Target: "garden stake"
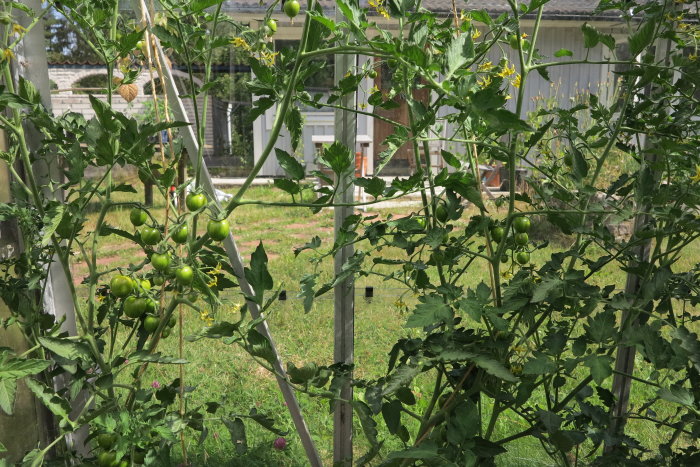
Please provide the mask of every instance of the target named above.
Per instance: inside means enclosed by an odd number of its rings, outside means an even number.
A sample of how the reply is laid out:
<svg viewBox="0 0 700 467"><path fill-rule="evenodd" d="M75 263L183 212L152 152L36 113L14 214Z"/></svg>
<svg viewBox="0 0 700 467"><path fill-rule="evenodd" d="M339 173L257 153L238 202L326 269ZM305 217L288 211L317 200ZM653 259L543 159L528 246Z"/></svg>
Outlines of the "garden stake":
<svg viewBox="0 0 700 467"><path fill-rule="evenodd" d="M286 380L286 374L267 323L263 321L257 326L257 330L269 341L274 357L275 376L311 465L315 467L322 466L321 459L302 414L293 389ZM188 115L174 83L174 79L159 41L156 38L155 51L155 60L163 69L165 87L175 116L179 121L189 122ZM254 291L245 278L243 261L233 236L230 232L223 244L232 266L239 281L240 287L244 294L248 296L254 296ZM191 125L181 129L185 146L190 160L195 167L198 163L199 145ZM221 208L216 196L211 177L204 161L202 160L201 171L202 175L201 184L211 199ZM143 13L150 25L150 17L142 0L134 0L133 3L136 10ZM260 309L256 303L248 301L247 304L253 318L257 320L260 316Z"/></svg>

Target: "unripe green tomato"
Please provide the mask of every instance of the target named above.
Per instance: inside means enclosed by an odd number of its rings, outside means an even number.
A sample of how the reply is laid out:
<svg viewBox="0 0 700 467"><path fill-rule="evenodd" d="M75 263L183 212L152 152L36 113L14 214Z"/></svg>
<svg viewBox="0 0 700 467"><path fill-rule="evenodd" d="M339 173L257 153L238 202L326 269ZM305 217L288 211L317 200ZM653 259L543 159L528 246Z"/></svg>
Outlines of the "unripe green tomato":
<svg viewBox="0 0 700 467"><path fill-rule="evenodd" d="M153 299L149 298L146 298L145 301L146 302L145 311L146 313L151 314L155 313L157 308L156 303Z"/></svg>
<svg viewBox="0 0 700 467"><path fill-rule="evenodd" d="M125 299L123 309L125 315L130 318L137 318L141 316L146 310L147 304L146 299L142 298L138 298L133 296L130 296Z"/></svg>
<svg viewBox="0 0 700 467"><path fill-rule="evenodd" d="M162 286L164 284L165 280L166 279L162 276L160 275L153 277L154 285L158 286Z"/></svg>
<svg viewBox="0 0 700 467"><path fill-rule="evenodd" d="M167 253L153 253L151 257L151 263L154 268L159 271L166 271L170 265L171 261L171 256Z"/></svg>
<svg viewBox="0 0 700 467"><path fill-rule="evenodd" d="M177 319L173 314L170 318L168 323L167 326L171 328L175 327L175 326L177 323Z"/></svg>
<svg viewBox="0 0 700 467"><path fill-rule="evenodd" d="M141 287L145 290L150 290L151 288L151 284L149 280L147 279L145 279L140 281Z"/></svg>
<svg viewBox="0 0 700 467"><path fill-rule="evenodd" d="M146 332L151 333L155 332L158 327L160 323L160 318L156 316L152 315L147 315L144 321L143 325Z"/></svg>
<svg viewBox="0 0 700 467"><path fill-rule="evenodd" d="M98 445L104 450L108 450L115 444L118 439L118 435L115 433L103 433L97 436L97 441Z"/></svg>
<svg viewBox="0 0 700 467"><path fill-rule="evenodd" d="M164 338L168 338L171 333L171 329L167 328L165 330L164 328L162 332L161 333L161 337Z"/></svg>
<svg viewBox="0 0 700 467"><path fill-rule="evenodd" d="M296 0L286 0L283 5L283 9L285 13L289 18L293 18L297 16L300 10L300 3Z"/></svg>
<svg viewBox="0 0 700 467"><path fill-rule="evenodd" d="M99 454L98 459L98 463L100 467L112 467L112 465L116 460L116 452L112 451L108 452L103 452Z"/></svg>
<svg viewBox="0 0 700 467"><path fill-rule="evenodd" d="M520 265L524 265L528 263L530 260L530 253L526 251L521 251L516 254L516 260Z"/></svg>
<svg viewBox="0 0 700 467"><path fill-rule="evenodd" d="M502 227L494 227L491 231L491 236L494 241L498 243L500 243L503 239L505 235L505 229Z"/></svg>
<svg viewBox="0 0 700 467"><path fill-rule="evenodd" d="M507 263L509 261L509 257L505 254L500 257L501 264L502 263Z"/></svg>
<svg viewBox="0 0 700 467"><path fill-rule="evenodd" d="M277 31L277 22L275 19L271 18L270 18L266 21L266 25L270 30L273 34L274 33Z"/></svg>
<svg viewBox="0 0 700 467"><path fill-rule="evenodd" d="M145 452L140 451L136 451L133 455L132 460L134 464L143 464L145 461Z"/></svg>
<svg viewBox="0 0 700 467"><path fill-rule="evenodd" d="M176 270L175 275L177 280L180 285L190 285L193 280L193 269L189 266L182 266Z"/></svg>
<svg viewBox="0 0 700 467"><path fill-rule="evenodd" d="M147 245L155 245L160 242L161 238L161 233L157 228L149 227L145 227L141 230L140 237L143 243Z"/></svg>
<svg viewBox="0 0 700 467"><path fill-rule="evenodd" d="M563 160L565 165L569 167L572 167L573 165L573 156L569 153L567 152L564 156Z"/></svg>
<svg viewBox="0 0 700 467"><path fill-rule="evenodd" d="M133 283L130 277L122 275L117 275L111 279L110 284L110 289L112 294L118 298L122 298L126 297L132 293L133 289Z"/></svg>
<svg viewBox="0 0 700 467"><path fill-rule="evenodd" d="M194 303L198 300L199 296L200 295L196 292L192 292L187 297L190 302Z"/></svg>
<svg viewBox="0 0 700 467"><path fill-rule="evenodd" d="M138 227L146 223L148 219L148 214L143 209L137 208L133 208L130 212L130 220L133 225Z"/></svg>
<svg viewBox="0 0 700 467"><path fill-rule="evenodd" d="M526 245L529 241L529 237L527 233L517 233L514 238L516 244L522 246Z"/></svg>
<svg viewBox="0 0 700 467"><path fill-rule="evenodd" d="M187 242L188 236L188 225L184 224L176 227L171 235L173 241L178 244L183 244Z"/></svg>
<svg viewBox="0 0 700 467"><path fill-rule="evenodd" d="M376 79L378 75L377 71L373 69L372 69L368 71L367 76L372 79Z"/></svg>
<svg viewBox="0 0 700 467"><path fill-rule="evenodd" d="M441 223L445 223L448 219L448 213L446 205L443 203L439 203L436 208L435 213L436 219Z"/></svg>
<svg viewBox="0 0 700 467"><path fill-rule="evenodd" d="M525 233L529 231L531 226L531 222L529 218L522 216L513 219L513 227L516 232L521 233Z"/></svg>
<svg viewBox="0 0 700 467"><path fill-rule="evenodd" d="M207 227L207 232L212 239L216 241L222 241L229 235L230 227L228 220L225 219L221 220L213 220L213 219L208 222Z"/></svg>
<svg viewBox="0 0 700 467"><path fill-rule="evenodd" d="M204 207L207 203L207 199L205 195L201 193L189 193L186 198L186 205L189 211L196 211Z"/></svg>
<svg viewBox="0 0 700 467"><path fill-rule="evenodd" d="M121 460L117 465L117 467L129 467L129 462L126 460Z"/></svg>

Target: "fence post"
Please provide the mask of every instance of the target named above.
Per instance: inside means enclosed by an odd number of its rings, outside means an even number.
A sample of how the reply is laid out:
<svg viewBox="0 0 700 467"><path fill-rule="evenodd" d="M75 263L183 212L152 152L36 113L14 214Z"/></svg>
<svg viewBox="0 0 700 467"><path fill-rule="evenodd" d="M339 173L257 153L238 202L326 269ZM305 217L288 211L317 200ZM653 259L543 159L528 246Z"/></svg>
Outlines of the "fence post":
<svg viewBox="0 0 700 467"><path fill-rule="evenodd" d="M334 287L334 362L352 365L354 361L354 277L348 277ZM337 402L334 407L334 465L352 466L353 450L353 435L352 424L353 414L351 402ZM351 157L355 156L357 124L356 113L347 110L335 109L335 142L342 144L348 148ZM353 181L355 169L354 159L346 173L340 174L337 181L340 203L352 203L354 199L354 186ZM336 85L355 65L356 55L335 55L334 81ZM336 275L340 274L342 267L354 253L352 244L339 249L334 258L334 271ZM341 228L346 218L353 214L353 208L349 206L334 207L335 238L337 239ZM351 382L352 372L340 390L340 398L346 401L352 401L353 397ZM343 95L340 105L346 108L355 108L356 92ZM336 6L336 21L341 21L345 18Z"/></svg>

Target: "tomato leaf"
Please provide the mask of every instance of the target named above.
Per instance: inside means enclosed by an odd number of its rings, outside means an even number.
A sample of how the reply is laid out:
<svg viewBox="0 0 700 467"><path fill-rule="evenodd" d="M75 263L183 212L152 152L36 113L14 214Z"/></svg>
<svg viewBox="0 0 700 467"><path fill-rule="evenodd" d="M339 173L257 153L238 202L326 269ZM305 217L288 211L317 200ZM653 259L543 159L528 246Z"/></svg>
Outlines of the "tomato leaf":
<svg viewBox="0 0 700 467"><path fill-rule="evenodd" d="M231 440L234 445L237 454L242 455L246 453L248 448L244 422L239 418L235 418L233 421L225 419L222 420L224 424L227 428L231 437Z"/></svg>
<svg viewBox="0 0 700 467"><path fill-rule="evenodd" d="M584 361L584 365L590 369L590 373L595 383L599 385L603 383L608 377L612 375L612 369L611 365L613 361L612 357L605 355L589 355Z"/></svg>
<svg viewBox="0 0 700 467"><path fill-rule="evenodd" d="M0 410L1 410L8 415L13 415L14 411L14 406L17 383L15 379L8 379L0 378Z"/></svg>
<svg viewBox="0 0 700 467"><path fill-rule="evenodd" d="M275 148L275 155L280 166L291 179L298 180L302 180L305 176L305 170L303 165L294 157L282 149Z"/></svg>
<svg viewBox="0 0 700 467"><path fill-rule="evenodd" d="M267 265L268 259L261 241L255 251L251 254L250 267L246 267L244 271L245 278L253 289L255 293L254 301L260 305L263 305L264 291L273 289L273 280L268 270Z"/></svg>

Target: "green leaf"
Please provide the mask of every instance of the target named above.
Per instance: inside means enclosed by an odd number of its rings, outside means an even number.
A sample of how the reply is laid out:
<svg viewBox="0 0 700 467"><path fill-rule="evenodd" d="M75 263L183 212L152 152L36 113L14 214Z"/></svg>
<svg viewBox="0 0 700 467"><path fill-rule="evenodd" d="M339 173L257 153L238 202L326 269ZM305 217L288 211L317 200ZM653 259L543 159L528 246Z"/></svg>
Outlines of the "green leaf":
<svg viewBox="0 0 700 467"><path fill-rule="evenodd" d="M670 402L682 405L693 408L694 406L694 398L692 393L687 389L681 386L673 384L670 388L662 388L658 390L658 396L663 399Z"/></svg>
<svg viewBox="0 0 700 467"><path fill-rule="evenodd" d="M300 281L301 289L299 295L303 300L304 308L306 314L311 310L315 296L314 288L316 284L316 281L319 275L317 274L306 274ZM318 244L320 247L320 238L316 237L314 238L318 238Z"/></svg>
<svg viewBox="0 0 700 467"><path fill-rule="evenodd" d="M549 411L541 410L537 414L540 420L544 425L546 430L551 433L557 431L560 427L563 421L562 417L555 413Z"/></svg>
<svg viewBox="0 0 700 467"><path fill-rule="evenodd" d="M0 380L5 379L17 379L42 372L51 365L51 362L47 360L33 359L25 359L13 358L6 361L0 361Z"/></svg>
<svg viewBox="0 0 700 467"><path fill-rule="evenodd" d="M203 10L207 8L221 3L221 0L195 0L190 4L189 8L191 12L198 12Z"/></svg>
<svg viewBox="0 0 700 467"><path fill-rule="evenodd" d="M247 350L251 355L262 358L272 365L275 361L275 356L270 341L264 336L254 329L249 329L247 336L248 343Z"/></svg>
<svg viewBox="0 0 700 467"><path fill-rule="evenodd" d="M61 419L61 424L75 429L75 424L69 417L71 410L69 402L56 394L53 389L48 387L41 383L28 377L25 381L27 386L42 403L55 415Z"/></svg>
<svg viewBox="0 0 700 467"><path fill-rule="evenodd" d="M613 337L616 332L615 321L615 317L612 311L606 310L587 318L587 325L584 325L587 335L596 343L602 343Z"/></svg>
<svg viewBox="0 0 700 467"><path fill-rule="evenodd" d="M160 353L150 353L145 350L141 350L135 352L131 354L127 357L130 362L151 362L165 364L185 364L189 363L186 359L182 359L168 356L164 356Z"/></svg>
<svg viewBox="0 0 700 467"><path fill-rule="evenodd" d="M650 45L653 39L655 29L656 21L652 20L647 20L629 38L630 55L634 57L640 54L646 47Z"/></svg>
<svg viewBox="0 0 700 467"><path fill-rule="evenodd" d="M393 401L382 403L382 415L386 424L387 428L392 435L395 435L398 431L401 425L401 413L402 405L400 401L396 400L391 400Z"/></svg>
<svg viewBox="0 0 700 467"><path fill-rule="evenodd" d="M274 419L271 417L262 413L259 413L256 408L252 407L250 410L248 417L253 420L261 426L271 432L281 436L286 436L287 432L274 427Z"/></svg>
<svg viewBox="0 0 700 467"><path fill-rule="evenodd" d="M405 387L410 384L414 377L421 373L421 367L405 364L398 366L394 372L390 374L384 387L382 393L384 396L392 394L400 389L399 388Z"/></svg>
<svg viewBox="0 0 700 467"><path fill-rule="evenodd" d="M441 323L439 322L451 323L454 317L452 310L446 305L441 297L437 295L430 295L428 296L419 298L423 303L417 305L413 313L408 319L405 326L408 327L425 327Z"/></svg>
<svg viewBox="0 0 700 467"><path fill-rule="evenodd" d="M92 355L88 346L84 343L65 339L49 337L39 337L38 339L40 344L53 353L68 360L81 360L84 362L93 362Z"/></svg>
<svg viewBox="0 0 700 467"><path fill-rule="evenodd" d="M330 168L338 175L345 173L352 165L354 160L349 149L339 142L335 142L323 151L318 161Z"/></svg>
<svg viewBox="0 0 700 467"><path fill-rule="evenodd" d="M372 196L376 199L383 194L386 187L386 182L382 178L376 177L371 178L358 178L354 180L355 185L363 188L366 193Z"/></svg>
<svg viewBox="0 0 700 467"><path fill-rule="evenodd" d="M589 355L584 361L584 365L588 367L591 375L596 384L601 385L608 377L612 375L612 369L611 365L613 361L612 357L604 355Z"/></svg>
<svg viewBox="0 0 700 467"><path fill-rule="evenodd" d="M581 28L584 36L584 48L592 48L596 46L599 42L599 35L598 31L587 23L584 23Z"/></svg>
<svg viewBox="0 0 700 467"><path fill-rule="evenodd" d="M236 453L239 455L245 454L248 450L245 426L243 422L240 418L236 418L232 421L226 419L222 420L224 424L227 428L231 437L231 440L234 445Z"/></svg>
<svg viewBox="0 0 700 467"><path fill-rule="evenodd" d="M303 165L295 158L282 149L275 148L276 157L280 166L291 179L298 180L302 180L305 176L305 170Z"/></svg>
<svg viewBox="0 0 700 467"><path fill-rule="evenodd" d="M458 158L448 151L444 150L441 150L441 155L445 162L451 166L457 169L461 169L461 162Z"/></svg>
<svg viewBox="0 0 700 467"><path fill-rule="evenodd" d="M377 438L378 432L376 427L377 423L372 416L372 412L369 406L363 402L357 401L353 401L352 406L361 424L365 436L371 447L370 452L364 455L358 462L358 465L365 465L374 458L379 451L381 444ZM359 464L360 460L363 464Z"/></svg>
<svg viewBox="0 0 700 467"><path fill-rule="evenodd" d="M7 452L9 451L7 449L2 442L0 442L0 453ZM2 465L1 461L0 464L1 465Z"/></svg>
<svg viewBox="0 0 700 467"><path fill-rule="evenodd" d="M15 379L6 379L0 378L0 409L8 415L13 415L14 411L14 404L17 384Z"/></svg>
<svg viewBox="0 0 700 467"><path fill-rule="evenodd" d="M58 227L62 219L65 208L63 204L55 203L51 203L45 213L43 220L44 228L41 242L41 246L45 246L49 244L52 236Z"/></svg>
<svg viewBox="0 0 700 467"><path fill-rule="evenodd" d="M556 371L557 367L554 361L551 360L551 358L544 354L540 354L535 357L527 361L523 367L523 374L530 375L538 375L551 373Z"/></svg>
<svg viewBox="0 0 700 467"><path fill-rule="evenodd" d="M515 376L501 363L488 355L484 355L471 351L460 349L446 349L440 352L437 359L444 362L459 361L470 361L483 370L492 375L505 381L512 382L516 382L520 380Z"/></svg>
<svg viewBox="0 0 700 467"><path fill-rule="evenodd" d="M273 285L273 280L268 271L267 265L268 259L261 241L255 251L251 254L250 267L246 267L244 271L245 278L253 289L256 296L250 298L260 305L263 305L264 291L272 289Z"/></svg>
<svg viewBox="0 0 700 467"><path fill-rule="evenodd" d="M303 122L302 118L301 113L298 107L294 106L289 109L288 110L285 116L285 123L287 127L290 134L291 140L291 145L293 152L297 149L302 135L303 129Z"/></svg>
<svg viewBox="0 0 700 467"><path fill-rule="evenodd" d="M387 457L390 459L432 459L438 457L438 448L434 441L428 439L416 447L412 447L404 450L391 452Z"/></svg>
<svg viewBox="0 0 700 467"><path fill-rule="evenodd" d="M470 34L461 34L453 37L445 52L446 65L445 68L445 80L448 80L457 70L463 66L474 57L474 45Z"/></svg>
<svg viewBox="0 0 700 467"><path fill-rule="evenodd" d="M273 182L274 186L292 195L300 193L302 189L300 185L292 180L287 178L283 178L279 179L274 179Z"/></svg>
<svg viewBox="0 0 700 467"><path fill-rule="evenodd" d="M571 147L573 166L573 172L574 176L577 180L581 180L587 176L588 172L588 163L583 155L579 149L574 146Z"/></svg>
<svg viewBox="0 0 700 467"><path fill-rule="evenodd" d="M557 277L547 277L538 284L536 285L531 302L536 303L541 302L548 298L550 294L556 297L560 297L563 293L562 288L564 282Z"/></svg>
<svg viewBox="0 0 700 467"><path fill-rule="evenodd" d="M563 48L555 52L554 55L556 57L560 57L569 56L569 57L574 55L573 52L567 49L563 49Z"/></svg>

